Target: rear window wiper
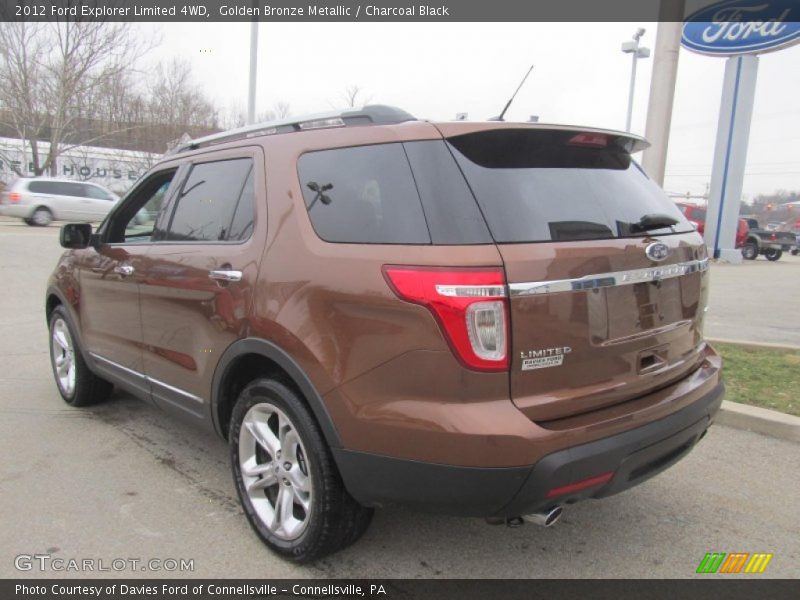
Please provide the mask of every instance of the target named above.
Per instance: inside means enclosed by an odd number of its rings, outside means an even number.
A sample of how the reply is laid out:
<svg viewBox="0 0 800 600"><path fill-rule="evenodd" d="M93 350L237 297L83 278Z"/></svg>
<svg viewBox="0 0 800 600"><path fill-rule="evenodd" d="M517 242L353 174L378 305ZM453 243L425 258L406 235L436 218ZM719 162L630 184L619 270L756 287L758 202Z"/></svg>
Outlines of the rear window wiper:
<svg viewBox="0 0 800 600"><path fill-rule="evenodd" d="M642 216L638 222L630 225L631 232L643 232L667 227L671 227L678 224L678 220L671 216L663 214L652 213Z"/></svg>

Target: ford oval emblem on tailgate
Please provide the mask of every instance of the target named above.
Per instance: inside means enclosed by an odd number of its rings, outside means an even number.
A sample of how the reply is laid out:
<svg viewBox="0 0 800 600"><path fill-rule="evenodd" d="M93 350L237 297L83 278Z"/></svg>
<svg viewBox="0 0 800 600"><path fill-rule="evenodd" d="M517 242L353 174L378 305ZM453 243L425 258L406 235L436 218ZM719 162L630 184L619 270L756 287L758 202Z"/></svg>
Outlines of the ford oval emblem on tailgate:
<svg viewBox="0 0 800 600"><path fill-rule="evenodd" d="M661 261L667 258L670 253L670 248L665 244L661 242L655 242L648 245L645 250L646 255L653 261Z"/></svg>

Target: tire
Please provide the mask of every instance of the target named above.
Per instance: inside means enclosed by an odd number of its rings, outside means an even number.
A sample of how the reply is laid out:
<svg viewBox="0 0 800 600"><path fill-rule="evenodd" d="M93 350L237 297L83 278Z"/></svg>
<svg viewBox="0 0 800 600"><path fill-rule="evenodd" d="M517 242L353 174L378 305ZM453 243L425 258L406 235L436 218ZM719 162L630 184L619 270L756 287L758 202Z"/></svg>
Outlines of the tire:
<svg viewBox="0 0 800 600"><path fill-rule="evenodd" d="M749 260L755 260L758 255L758 248L756 244L751 242L747 242L742 248L742 254L744 259Z"/></svg>
<svg viewBox="0 0 800 600"><path fill-rule="evenodd" d="M783 251L770 248L764 251L764 256L770 261L778 261L782 257Z"/></svg>
<svg viewBox="0 0 800 600"><path fill-rule="evenodd" d="M51 210L44 206L40 206L35 209L30 218L34 226L38 226L45 227L49 225L53 220L53 215Z"/></svg>
<svg viewBox="0 0 800 600"><path fill-rule="evenodd" d="M29 218L23 218L23 222L30 226L35 226L35 224L33 220Z"/></svg>
<svg viewBox="0 0 800 600"><path fill-rule="evenodd" d="M356 541L368 527L374 511L358 504L346 491L329 449L316 422L300 397L291 389L279 381L263 378L251 382L240 394L232 414L229 433L229 446L235 485L245 513L251 526L263 542L280 557L299 563L306 563L322 558Z"/></svg>
<svg viewBox="0 0 800 600"><path fill-rule="evenodd" d="M799 253L800 255L800 249L796 248L795 248L791 250L791 255L793 256L797 256Z"/></svg>
<svg viewBox="0 0 800 600"><path fill-rule="evenodd" d="M113 385L97 376L91 371L84 360L64 307L58 305L51 314L49 324L51 365L58 390L65 402L74 407L90 406L106 400L110 395L113 389Z"/></svg>

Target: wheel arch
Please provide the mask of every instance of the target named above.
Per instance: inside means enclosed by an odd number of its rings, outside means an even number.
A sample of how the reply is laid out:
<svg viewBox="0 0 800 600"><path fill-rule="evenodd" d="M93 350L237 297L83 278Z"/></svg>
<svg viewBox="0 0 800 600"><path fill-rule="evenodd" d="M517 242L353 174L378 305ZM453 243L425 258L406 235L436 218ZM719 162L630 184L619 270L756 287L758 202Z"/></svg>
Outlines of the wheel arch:
<svg viewBox="0 0 800 600"><path fill-rule="evenodd" d="M50 289L47 293L45 306L46 316L46 320L49 324L50 317L57 306L66 304L63 300L54 290Z"/></svg>
<svg viewBox="0 0 800 600"><path fill-rule="evenodd" d="M41 203L33 203L32 205L33 207L30 214L31 219L36 210L43 209L50 213L52 220L58 220L56 212L53 207L47 204Z"/></svg>
<svg viewBox="0 0 800 600"><path fill-rule="evenodd" d="M53 312L58 306L63 306L65 310L67 319L69 323L73 337L75 338L76 346L90 369L94 370L94 361L84 345L82 337L82 332L79 326L80 321L76 313L74 304L69 302L61 290L53 285L51 285L46 289L45 312L47 326L49 327L50 319Z"/></svg>
<svg viewBox="0 0 800 600"><path fill-rule="evenodd" d="M213 426L215 430L223 439L227 439L230 416L238 394L244 386L258 376L272 376L293 388L304 399L319 425L327 443L333 448L341 448L342 444L335 426L322 398L305 372L290 355L274 343L258 338L245 338L235 342L225 350L218 363L213 376L210 407Z"/></svg>

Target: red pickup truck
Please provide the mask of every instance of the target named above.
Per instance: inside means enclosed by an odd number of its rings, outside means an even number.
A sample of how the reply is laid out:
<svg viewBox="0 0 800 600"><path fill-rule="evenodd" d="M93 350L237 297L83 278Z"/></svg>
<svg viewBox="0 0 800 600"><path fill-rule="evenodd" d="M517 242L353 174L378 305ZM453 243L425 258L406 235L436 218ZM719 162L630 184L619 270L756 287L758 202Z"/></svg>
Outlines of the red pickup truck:
<svg viewBox="0 0 800 600"><path fill-rule="evenodd" d="M703 236L706 213L706 208L692 204L678 202L677 205L686 218L695 225L699 233ZM739 219L735 240L736 248L741 248L745 245L748 235L749 227L746 219Z"/></svg>

